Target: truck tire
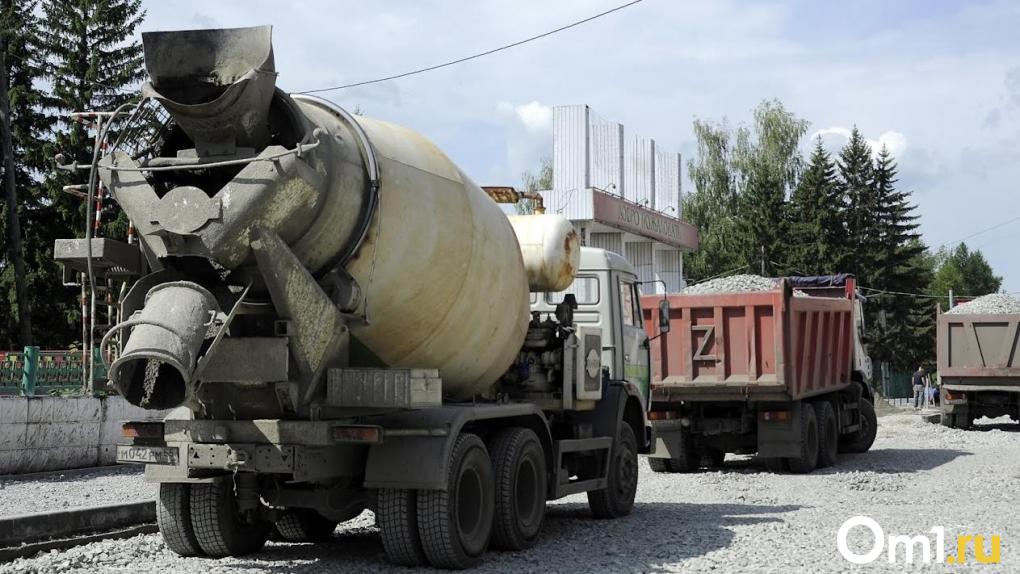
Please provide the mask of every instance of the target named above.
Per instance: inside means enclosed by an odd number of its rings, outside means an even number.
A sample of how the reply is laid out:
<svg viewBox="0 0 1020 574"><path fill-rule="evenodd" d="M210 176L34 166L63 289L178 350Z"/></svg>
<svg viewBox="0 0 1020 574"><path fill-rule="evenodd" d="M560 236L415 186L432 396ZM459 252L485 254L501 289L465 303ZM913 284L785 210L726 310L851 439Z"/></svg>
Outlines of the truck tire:
<svg viewBox="0 0 1020 574"><path fill-rule="evenodd" d="M492 530L495 505L494 480L492 465L485 445L477 435L464 433L457 438L447 466L447 491L419 491L417 501L419 532L423 548L430 564L437 568L464 569L477 565L487 548Z"/></svg>
<svg viewBox="0 0 1020 574"><path fill-rule="evenodd" d="M942 425L948 428L956 428L956 424L955 415L953 414L943 412L940 417L940 421Z"/></svg>
<svg viewBox="0 0 1020 574"><path fill-rule="evenodd" d="M537 435L530 429L519 427L502 430L492 441L490 452L495 479L495 519L493 525L491 544L494 548L505 550L521 550L531 547L537 539L543 524L546 506L547 481L545 452Z"/></svg>
<svg viewBox="0 0 1020 574"><path fill-rule="evenodd" d="M214 483L192 484L190 492L190 507L192 523L198 544L204 553L211 557L237 556L252 553L262 548L267 540L273 525L265 520L247 521L239 514L231 480L220 480Z"/></svg>
<svg viewBox="0 0 1020 574"><path fill-rule="evenodd" d="M190 507L190 484L161 483L156 507L157 513L157 524L167 547L178 555L185 556L198 556L202 554L192 526Z"/></svg>
<svg viewBox="0 0 1020 574"><path fill-rule="evenodd" d="M405 566L420 566L425 564L427 559L423 550L418 528L417 492L410 489L380 489L378 495L376 521L379 528L385 552L389 561L395 564Z"/></svg>
<svg viewBox="0 0 1020 574"><path fill-rule="evenodd" d="M594 516L601 519L616 518L628 515L632 510L637 488L638 478L637 444L633 430L629 424L621 421L616 439L611 449L609 471L606 488L595 491L589 491L587 495L589 506Z"/></svg>
<svg viewBox="0 0 1020 574"><path fill-rule="evenodd" d="M770 458L772 457L763 459L765 467L769 472L776 473L784 473L789 471L789 467L785 458Z"/></svg>
<svg viewBox="0 0 1020 574"><path fill-rule="evenodd" d="M827 401L819 401L815 403L815 408L819 426L819 445L818 468L826 468L834 465L838 456L839 430L838 424L832 404Z"/></svg>
<svg viewBox="0 0 1020 574"><path fill-rule="evenodd" d="M647 459L649 466L653 472L660 473L672 473L673 471L671 465L671 459L665 458L658 458L648 457Z"/></svg>
<svg viewBox="0 0 1020 574"><path fill-rule="evenodd" d="M839 451L847 453L862 453L868 451L874 443L877 433L877 418L874 407L871 402L866 399L861 398L859 402L860 408L861 428L856 432L841 439Z"/></svg>
<svg viewBox="0 0 1020 574"><path fill-rule="evenodd" d="M820 441L817 415L811 403L804 402L801 406L801 416L799 422L801 426L800 456L787 458L787 464L791 472L797 474L804 474L809 473L817 467Z"/></svg>
<svg viewBox="0 0 1020 574"><path fill-rule="evenodd" d="M291 542L321 542L329 539L339 523L323 516L314 510L305 508L296 508L284 511L274 525L274 538Z"/></svg>
<svg viewBox="0 0 1020 574"><path fill-rule="evenodd" d="M713 469L720 469L724 467L726 452L718 449L709 447L704 450L702 457L703 466Z"/></svg>

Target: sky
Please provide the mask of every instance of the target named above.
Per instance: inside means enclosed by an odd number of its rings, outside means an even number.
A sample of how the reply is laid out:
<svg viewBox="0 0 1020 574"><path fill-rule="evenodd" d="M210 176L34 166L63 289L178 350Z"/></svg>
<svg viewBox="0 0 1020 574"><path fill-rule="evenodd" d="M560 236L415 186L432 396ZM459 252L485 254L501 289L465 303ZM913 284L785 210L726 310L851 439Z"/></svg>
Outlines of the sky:
<svg viewBox="0 0 1020 574"><path fill-rule="evenodd" d="M821 136L826 147L837 152L854 125L875 145L886 144L899 163L901 188L913 191L925 242L932 248L965 242L983 252L1009 292L1020 292L1020 32L1020 1L864 0L837 3L812 0L771 2L646 0L634 6L547 38L463 64L407 78L321 94L349 109L412 127L433 140L479 185L515 185L552 152L552 106L587 103L602 118L623 123L629 133L654 138L658 146L690 157L694 150L693 119L727 120L732 126L749 121L754 107L765 98L775 98L812 125L802 147L809 152L812 137ZM246 26L272 24L279 87L292 92L368 80L451 60L535 35L622 4L624 0L488 0L426 0L269 2L262 0L147 0L143 31Z"/></svg>

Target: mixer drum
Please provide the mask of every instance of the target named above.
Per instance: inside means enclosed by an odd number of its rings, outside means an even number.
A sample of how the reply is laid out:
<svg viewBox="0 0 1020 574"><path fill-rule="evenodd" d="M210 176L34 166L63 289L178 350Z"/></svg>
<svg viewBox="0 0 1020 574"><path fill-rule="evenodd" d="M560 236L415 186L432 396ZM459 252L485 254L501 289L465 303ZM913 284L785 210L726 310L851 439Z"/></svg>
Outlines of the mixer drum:
<svg viewBox="0 0 1020 574"><path fill-rule="evenodd" d="M343 266L361 288L363 321L350 321L350 331L371 353L351 353L351 360L391 366L440 369L445 395L462 400L486 391L512 363L525 338L529 316L528 281L514 229L499 207L433 144L408 128L352 115L324 100L308 96L290 96L276 88L269 27L142 34L150 80L142 93L160 102L173 117L166 142L152 157L141 158L116 150L101 162L100 175L136 227L151 262L202 258L218 268L243 274L259 272L252 249L256 229L271 230L314 277L321 277ZM139 165L223 164L228 166L194 170L160 168L147 173ZM291 338L291 354L300 354L300 342Z"/></svg>

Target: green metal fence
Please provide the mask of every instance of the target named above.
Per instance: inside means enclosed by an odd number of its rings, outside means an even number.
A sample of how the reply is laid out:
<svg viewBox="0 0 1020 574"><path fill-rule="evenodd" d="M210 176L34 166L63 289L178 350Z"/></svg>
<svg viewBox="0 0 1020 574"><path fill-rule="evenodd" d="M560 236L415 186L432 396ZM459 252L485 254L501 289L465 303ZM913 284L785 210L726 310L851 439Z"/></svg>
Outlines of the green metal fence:
<svg viewBox="0 0 1020 574"><path fill-rule="evenodd" d="M20 395L24 396L41 395L77 391L82 389L83 369L87 369L87 364L83 364L83 351L42 351L37 347L25 347L23 351L0 351L0 395ZM107 374L105 365L96 350L93 354L94 364L94 382L102 382L106 380Z"/></svg>

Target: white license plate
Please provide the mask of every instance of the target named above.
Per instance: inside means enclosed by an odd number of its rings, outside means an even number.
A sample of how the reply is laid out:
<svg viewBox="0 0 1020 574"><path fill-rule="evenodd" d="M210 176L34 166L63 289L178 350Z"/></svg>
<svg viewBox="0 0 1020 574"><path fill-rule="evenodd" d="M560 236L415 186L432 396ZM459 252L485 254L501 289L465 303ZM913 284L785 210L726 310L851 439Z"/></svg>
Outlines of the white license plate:
<svg viewBox="0 0 1020 574"><path fill-rule="evenodd" d="M135 446L118 446L117 451L117 462L128 462L177 466L179 457L178 447L157 447Z"/></svg>

